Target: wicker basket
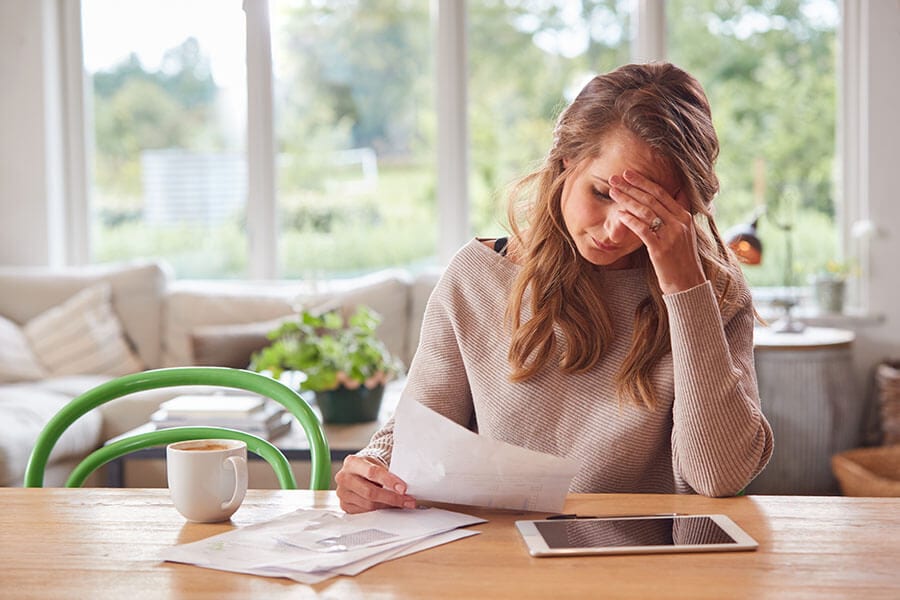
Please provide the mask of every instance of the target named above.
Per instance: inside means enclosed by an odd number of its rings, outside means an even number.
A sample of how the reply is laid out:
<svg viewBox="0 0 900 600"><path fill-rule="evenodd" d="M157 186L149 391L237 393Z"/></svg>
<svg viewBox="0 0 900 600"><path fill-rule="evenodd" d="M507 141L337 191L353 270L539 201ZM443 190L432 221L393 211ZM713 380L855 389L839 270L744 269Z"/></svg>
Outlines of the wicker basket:
<svg viewBox="0 0 900 600"><path fill-rule="evenodd" d="M900 497L900 444L893 445L853 449L836 454L831 458L832 469L845 496Z"/></svg>
<svg viewBox="0 0 900 600"><path fill-rule="evenodd" d="M881 422L882 443L887 445L900 444L900 361L886 361L877 366L876 374Z"/></svg>

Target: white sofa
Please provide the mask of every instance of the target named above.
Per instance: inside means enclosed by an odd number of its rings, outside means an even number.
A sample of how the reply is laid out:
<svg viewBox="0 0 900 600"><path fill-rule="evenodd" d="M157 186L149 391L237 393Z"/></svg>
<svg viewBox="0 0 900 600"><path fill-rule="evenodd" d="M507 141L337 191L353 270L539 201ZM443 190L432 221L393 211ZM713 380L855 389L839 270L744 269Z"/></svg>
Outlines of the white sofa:
<svg viewBox="0 0 900 600"><path fill-rule="evenodd" d="M103 266L54 270L34 267L0 267L0 486L20 485L34 441L47 420L74 396L118 374L145 369L199 364L246 367L250 353L265 343L265 333L300 307L324 308L368 304L384 317L378 333L391 351L408 365L416 348L425 303L439 275L436 271L414 276L397 269L352 279L315 282L176 282L164 263L138 262ZM63 436L52 454L44 485L61 485L75 463L106 440L147 421L160 402L192 388L143 391L114 401L83 417Z"/></svg>

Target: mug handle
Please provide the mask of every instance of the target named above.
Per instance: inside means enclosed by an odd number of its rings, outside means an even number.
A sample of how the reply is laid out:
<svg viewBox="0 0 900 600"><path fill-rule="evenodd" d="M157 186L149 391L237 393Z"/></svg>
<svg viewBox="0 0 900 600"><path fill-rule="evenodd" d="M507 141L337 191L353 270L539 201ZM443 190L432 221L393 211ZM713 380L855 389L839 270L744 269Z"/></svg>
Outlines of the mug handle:
<svg viewBox="0 0 900 600"><path fill-rule="evenodd" d="M232 498L226 502L222 502L221 509L224 511L234 511L239 507L243 500L247 489L248 481L248 473L246 460L242 457L238 456L230 456L225 460L233 467L235 474L235 488Z"/></svg>

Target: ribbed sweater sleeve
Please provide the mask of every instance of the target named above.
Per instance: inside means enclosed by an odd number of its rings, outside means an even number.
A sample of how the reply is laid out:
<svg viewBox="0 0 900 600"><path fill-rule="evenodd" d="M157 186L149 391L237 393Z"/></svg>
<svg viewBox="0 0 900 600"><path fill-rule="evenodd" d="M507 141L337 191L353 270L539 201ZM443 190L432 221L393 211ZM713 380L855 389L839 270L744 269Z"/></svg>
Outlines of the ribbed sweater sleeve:
<svg viewBox="0 0 900 600"><path fill-rule="evenodd" d="M738 310L724 324L710 281L700 286L680 293L664 296L669 318L674 375L674 390L672 447L674 469L694 491L711 496L734 495L757 475L767 462L773 449L772 429L761 413L752 353L753 313L749 293L740 294Z"/></svg>

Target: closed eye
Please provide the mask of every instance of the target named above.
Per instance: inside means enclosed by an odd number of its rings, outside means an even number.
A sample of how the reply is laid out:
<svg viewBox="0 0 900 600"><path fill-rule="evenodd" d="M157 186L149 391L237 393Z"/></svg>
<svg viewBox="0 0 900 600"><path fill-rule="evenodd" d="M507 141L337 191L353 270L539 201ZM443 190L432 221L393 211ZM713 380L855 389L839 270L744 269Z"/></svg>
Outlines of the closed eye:
<svg viewBox="0 0 900 600"><path fill-rule="evenodd" d="M602 192L596 188L592 187L592 192L595 198L606 201L610 201L611 199L608 193Z"/></svg>

